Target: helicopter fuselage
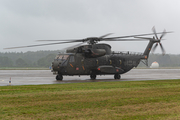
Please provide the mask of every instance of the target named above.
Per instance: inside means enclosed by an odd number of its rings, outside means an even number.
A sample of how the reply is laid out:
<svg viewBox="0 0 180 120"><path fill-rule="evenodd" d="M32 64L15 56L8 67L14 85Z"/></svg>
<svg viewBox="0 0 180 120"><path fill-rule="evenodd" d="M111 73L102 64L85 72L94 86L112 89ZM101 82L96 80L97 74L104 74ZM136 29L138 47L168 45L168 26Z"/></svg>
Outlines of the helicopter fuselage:
<svg viewBox="0 0 180 120"><path fill-rule="evenodd" d="M107 74L113 74L117 73L122 74L127 72L133 68L138 66L139 63L143 56L137 54L136 57L132 56L132 54L125 54L125 53L106 55L101 57L95 58L86 58L79 53L80 54L65 54L63 55L68 55L68 58L64 60L60 59L55 59L53 63L53 72L56 72L63 75L89 75L94 72L96 75Z"/></svg>
<svg viewBox="0 0 180 120"><path fill-rule="evenodd" d="M78 75L90 75L91 80L92 79L96 79L96 75L105 75L114 74L114 78L116 79L120 79L121 77L120 75L125 73L132 69L132 68L137 67L141 60L147 60L148 58L149 53L152 47L155 42L154 40L150 40L143 54L132 53L126 52L127 53L121 52L112 52L111 50L111 46L107 44L103 44L87 45L78 47L73 49L67 50L68 53L64 54L61 54L57 55L52 64L52 73L57 74L56 78L57 80L61 80L63 79L63 75L71 75L69 76ZM72 53L69 52L74 52Z"/></svg>
<svg viewBox="0 0 180 120"><path fill-rule="evenodd" d="M61 54L57 55L52 64L52 70L54 74L57 74L56 80L59 74L61 76L63 75L67 75L71 76L76 75L109 75L107 74L119 75L127 72L133 68L138 66L138 65L141 60L141 59L145 59L145 55L141 54L125 52L111 52L111 46L107 44L96 44L96 46L94 46L93 47L93 49L92 49L88 48L93 46L91 46L81 46L73 50L69 50L68 52L73 51L76 53L69 53ZM86 51L88 50L97 51L97 53L93 53L93 55L88 57L86 54ZM99 57L95 57L93 56L94 54L99 55L101 55L102 52L98 50L104 49L102 48L103 46L106 54ZM88 52L87 52L87 54L92 54ZM87 49L83 49L84 48L85 48Z"/></svg>

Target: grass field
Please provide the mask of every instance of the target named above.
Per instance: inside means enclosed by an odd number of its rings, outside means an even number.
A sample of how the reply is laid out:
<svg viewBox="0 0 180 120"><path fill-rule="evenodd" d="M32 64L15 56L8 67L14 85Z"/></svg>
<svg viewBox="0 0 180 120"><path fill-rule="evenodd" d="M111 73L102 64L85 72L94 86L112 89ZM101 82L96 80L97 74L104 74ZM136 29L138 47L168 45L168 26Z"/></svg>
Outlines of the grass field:
<svg viewBox="0 0 180 120"><path fill-rule="evenodd" d="M65 119L78 119L83 120L85 119L96 120L125 119L123 120L129 119L130 120L134 119L141 120L148 119L146 120L157 119L167 119L169 120L180 119L180 80L162 80L158 81L139 81L131 82L133 81L102 82L80 83L61 84L49 85L15 86L0 86L0 119Z"/></svg>

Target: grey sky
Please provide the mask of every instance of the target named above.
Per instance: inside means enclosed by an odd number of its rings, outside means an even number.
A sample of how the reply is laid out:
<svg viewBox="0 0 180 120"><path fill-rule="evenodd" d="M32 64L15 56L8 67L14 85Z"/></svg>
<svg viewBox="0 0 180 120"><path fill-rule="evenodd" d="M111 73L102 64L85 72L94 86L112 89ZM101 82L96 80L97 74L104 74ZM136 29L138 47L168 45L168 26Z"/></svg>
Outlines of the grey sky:
<svg viewBox="0 0 180 120"><path fill-rule="evenodd" d="M100 36L109 33L115 33L110 36L119 36L135 34L150 33L153 26L156 26L156 31L161 32L164 28L168 31L175 31L171 34L167 34L164 38L165 39L162 43L167 53L176 54L180 54L180 34L180 24L179 26L180 18L180 0L0 0L0 52L12 52L44 50L56 50L73 45L75 44L55 45L51 46L27 48L8 50L3 50L3 48L10 47L28 45L38 44L42 44L45 42L35 42L35 40L42 39L80 39L88 37ZM128 51L143 52L148 42L107 42L112 46L112 50L119 51ZM161 53L159 46L155 52L156 53Z"/></svg>

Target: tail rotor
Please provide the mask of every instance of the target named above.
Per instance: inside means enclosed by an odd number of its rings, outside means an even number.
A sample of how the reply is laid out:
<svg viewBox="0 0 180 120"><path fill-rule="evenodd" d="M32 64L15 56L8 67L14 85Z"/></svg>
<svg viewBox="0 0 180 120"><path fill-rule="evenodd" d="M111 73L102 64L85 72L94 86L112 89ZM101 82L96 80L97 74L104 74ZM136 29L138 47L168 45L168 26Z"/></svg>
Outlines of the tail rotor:
<svg viewBox="0 0 180 120"><path fill-rule="evenodd" d="M152 30L155 36L155 37L152 38L156 41L156 44L155 45L152 49L153 54L158 45L160 45L161 49L163 55L165 55L165 50L161 42L162 39L166 34L167 33L166 30L164 30L161 36L160 37L159 39L158 37L154 26L152 29Z"/></svg>

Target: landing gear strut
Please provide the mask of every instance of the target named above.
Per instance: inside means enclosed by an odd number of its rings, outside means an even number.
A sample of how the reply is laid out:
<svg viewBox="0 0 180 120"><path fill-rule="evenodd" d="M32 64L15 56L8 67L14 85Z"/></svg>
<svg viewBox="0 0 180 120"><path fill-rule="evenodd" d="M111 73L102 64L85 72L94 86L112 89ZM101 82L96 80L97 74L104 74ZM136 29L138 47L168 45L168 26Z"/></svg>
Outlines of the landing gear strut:
<svg viewBox="0 0 180 120"><path fill-rule="evenodd" d="M56 80L61 80L62 81L63 80L63 76L60 74L59 73L56 77Z"/></svg>
<svg viewBox="0 0 180 120"><path fill-rule="evenodd" d="M90 76L91 80L95 80L96 78L96 74L91 74Z"/></svg>
<svg viewBox="0 0 180 120"><path fill-rule="evenodd" d="M121 75L117 73L117 74L114 75L114 79L121 79Z"/></svg>

